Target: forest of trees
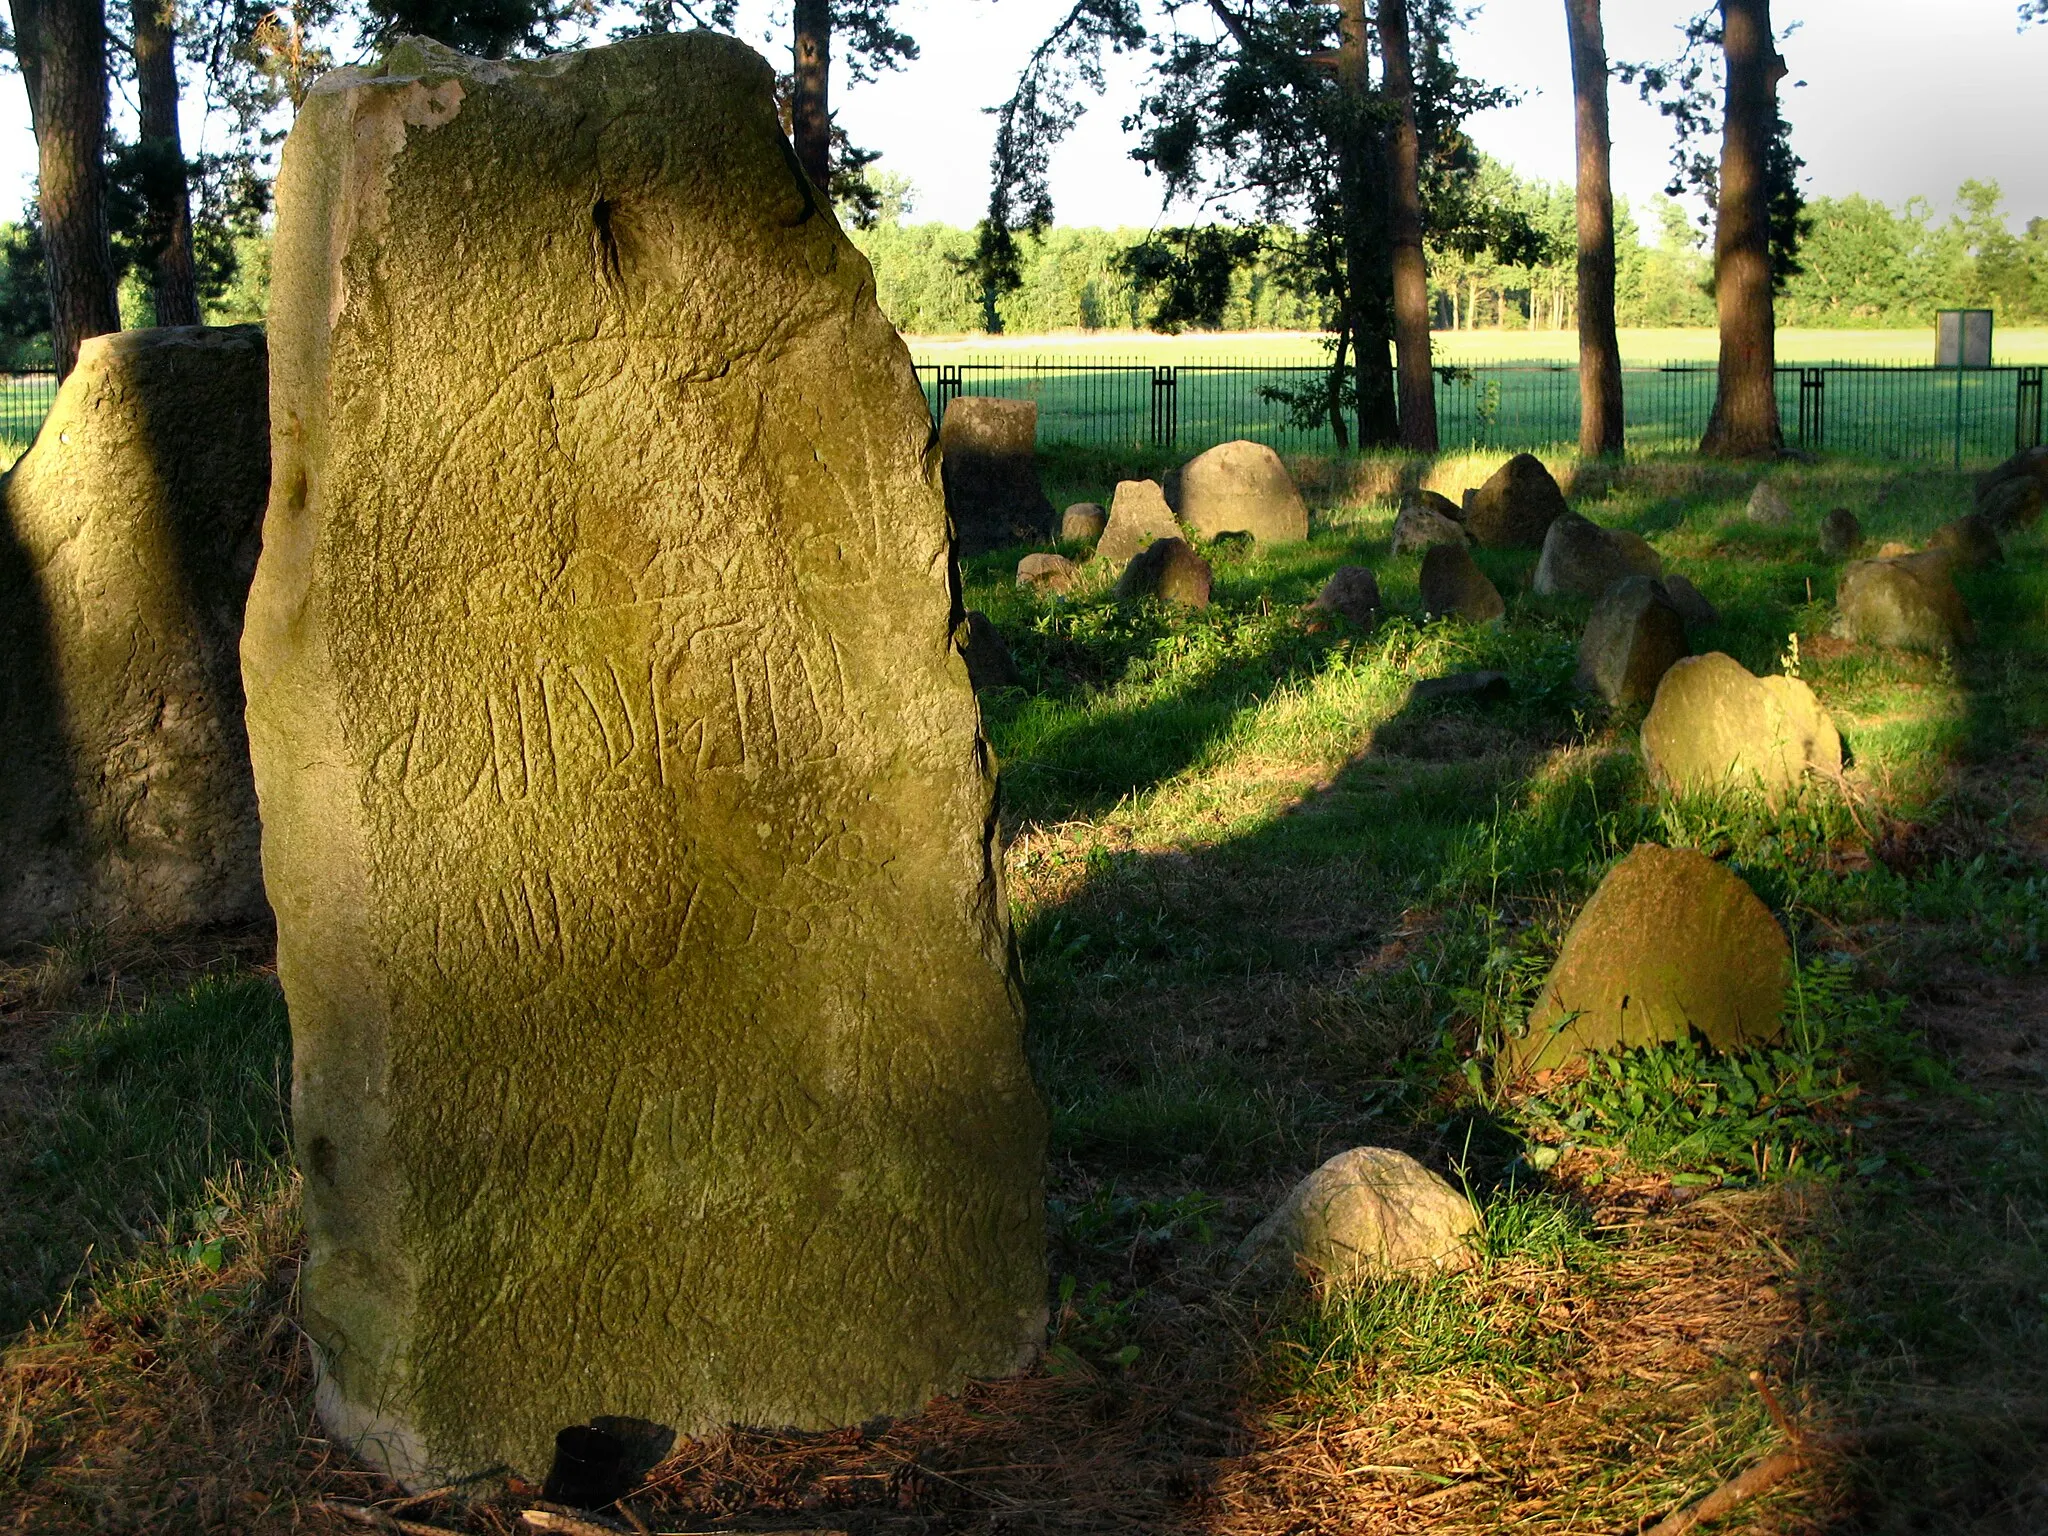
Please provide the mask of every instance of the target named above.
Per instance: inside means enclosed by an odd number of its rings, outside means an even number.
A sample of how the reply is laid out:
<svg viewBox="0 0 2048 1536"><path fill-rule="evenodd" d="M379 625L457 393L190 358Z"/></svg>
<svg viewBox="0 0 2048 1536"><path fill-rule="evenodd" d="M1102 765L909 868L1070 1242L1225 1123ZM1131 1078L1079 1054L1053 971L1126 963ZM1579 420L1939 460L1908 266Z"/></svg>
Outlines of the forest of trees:
<svg viewBox="0 0 2048 1536"><path fill-rule="evenodd" d="M2012 232L1997 184L1969 181L1955 194L1956 213L1938 219L1924 198L1895 207L1861 196L1815 199L1806 206L1812 225L1776 305L1779 324L1796 327L1925 329L1941 307L1991 307L2004 325L2048 323L2048 218L2030 219L2023 234ZM1523 267L1430 246L1429 268L1437 329L1573 329L1577 319L1572 187L1519 178L1491 161L1479 173L1494 195L1522 212L1547 243L1547 260ZM1006 332L1145 329L1157 306L1121 260L1148 238L1147 230L1054 227L1043 236L1022 239L1021 287L998 302ZM980 290L968 267L976 232L913 219L900 187L891 186L878 224L852 236L874 265L882 307L898 327L913 334L970 334L984 328ZM1624 327L1707 327L1716 321L1705 235L1677 202L1659 196L1649 211L1654 237L1649 243L1626 201L1618 201L1617 319ZM1326 321L1315 303L1282 281L1281 251L1290 237L1285 230L1268 232L1269 253L1234 275L1221 327L1227 331L1316 330Z"/></svg>
<svg viewBox="0 0 2048 1536"><path fill-rule="evenodd" d="M19 225L0 227L0 338L16 367L46 357L65 372L83 339L128 325L255 318L265 305L269 176L279 136L317 74L344 56L369 60L400 34L423 33L477 55L518 57L698 25L751 34L790 49L775 92L797 165L841 209L875 263L884 307L903 329L927 333L1152 328L1316 329L1329 337L1327 376L1288 402L1299 417L1327 421L1339 445L1436 449L1431 330L1512 327L1579 331L1584 453L1621 452L1618 326L1718 325L1720 384L1702 452L1742 458L1782 451L1772 369L1776 325L1924 326L1940 306L1989 305L2009 324L2048 318L2048 233L2039 219L2013 234L1994 184L1965 183L1948 218L1917 201L1893 209L1860 197L1807 201L1778 89L1791 73L1768 0L1717 0L1682 25L1675 59L1629 63L1606 55L1599 0L1566 0L1559 38L1572 53L1577 161L1573 186L1527 182L1481 154L1464 126L1514 93L1464 73L1454 50L1482 13L1437 0L1059 0L995 116L987 212L971 231L910 222L905 188L880 175L834 117L835 90L869 84L919 57L894 0L215 0L191 8L160 0L12 0L0 37L26 91L37 146L38 197ZM1253 224L1127 230L1060 228L1049 175L1055 149L1100 94L1111 55L1149 56L1141 98L1123 124L1132 157L1159 178L1164 204L1238 208ZM1611 192L1610 82L1633 86L1672 124L1673 193L1712 210L1713 250L1675 203L1657 203L1653 244ZM189 156L180 141L179 102L197 88L231 123L227 150Z"/></svg>

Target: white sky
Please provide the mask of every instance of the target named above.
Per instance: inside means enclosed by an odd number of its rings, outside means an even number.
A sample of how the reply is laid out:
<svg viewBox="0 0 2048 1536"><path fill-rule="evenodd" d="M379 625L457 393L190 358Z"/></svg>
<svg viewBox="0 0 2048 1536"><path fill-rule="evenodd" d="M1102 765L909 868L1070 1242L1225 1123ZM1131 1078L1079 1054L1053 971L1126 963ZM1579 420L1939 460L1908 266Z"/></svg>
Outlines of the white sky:
<svg viewBox="0 0 2048 1536"><path fill-rule="evenodd" d="M1807 160L1809 194L1865 193L1893 203L1920 194L1943 207L1966 176L2000 181L2015 223L2048 212L2048 135L2041 120L2048 97L2048 27L2017 34L2012 0L1778 0L1776 21L1803 23L1783 47L1800 88L1784 92L1796 150ZM835 104L855 143L882 151L881 167L909 176L917 188L917 217L971 225L985 205L992 120L981 110L1004 99L1029 49L1071 0L898 0L899 23L923 45L920 61L871 85L839 87ZM1561 0L1487 0L1457 45L1466 72L1522 92L1523 104L1474 119L1470 129L1481 148L1528 174L1563 182L1573 170L1570 85ZM1120 121L1136 100L1143 60L1125 60L1053 162L1058 221L1084 225L1151 224L1159 215L1159 190L1130 159ZM1615 186L1641 208L1667 181L1670 137L1666 123L1617 83L1614 90ZM1608 0L1609 55L1616 60L1668 58L1677 48L1676 26L1705 0ZM9 216L30 189L35 155L19 76L0 78L0 216ZM188 112L187 145L192 148L203 125ZM759 17L774 0L749 0L748 14ZM765 48L758 22L742 33Z"/></svg>

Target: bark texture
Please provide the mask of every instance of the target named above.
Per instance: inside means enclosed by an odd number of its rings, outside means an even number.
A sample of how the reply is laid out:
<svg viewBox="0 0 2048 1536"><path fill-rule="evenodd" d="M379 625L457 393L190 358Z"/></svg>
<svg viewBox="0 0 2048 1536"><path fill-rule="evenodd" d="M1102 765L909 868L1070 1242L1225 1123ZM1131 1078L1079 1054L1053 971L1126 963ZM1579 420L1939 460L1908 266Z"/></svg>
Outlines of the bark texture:
<svg viewBox="0 0 2048 1536"><path fill-rule="evenodd" d="M1768 0L1722 0L1727 95L1717 212L1716 273L1720 347L1717 398L1699 451L1704 455L1732 458L1770 457L1782 453L1784 445L1775 392L1774 322L1766 165L1774 118L1776 86L1787 70L1775 47Z"/></svg>
<svg viewBox="0 0 2048 1536"><path fill-rule="evenodd" d="M1381 297L1387 290L1385 155L1371 115L1368 23L1365 0L1340 0L1336 73L1343 104L1339 146L1345 237L1345 302L1356 358L1358 447L1394 446L1399 440L1399 423L1392 381L1387 365L1392 320Z"/></svg>
<svg viewBox="0 0 2048 1536"><path fill-rule="evenodd" d="M143 188L156 325L165 327L199 324L187 168L182 153L177 113L179 92L172 13L168 0L133 0L132 13L140 140L145 159Z"/></svg>
<svg viewBox="0 0 2048 1536"><path fill-rule="evenodd" d="M1406 0L1380 0L1379 23L1387 91L1399 111L1392 128L1389 161L1389 209L1395 344L1397 363L1401 447L1413 452L1435 453L1439 445L1431 363L1430 310L1420 185L1420 141Z"/></svg>
<svg viewBox="0 0 2048 1536"><path fill-rule="evenodd" d="M794 6L793 85L791 108L792 139L798 161L815 187L829 198L831 169L829 85L830 81L832 22L830 0L797 0Z"/></svg>
<svg viewBox="0 0 2048 1536"><path fill-rule="evenodd" d="M1616 259L1612 193L1607 61L1600 0L1565 0L1574 87L1577 154L1576 224L1581 406L1580 454L1585 458L1619 458L1624 450L1624 421L1621 364L1616 327Z"/></svg>
<svg viewBox="0 0 2048 1536"><path fill-rule="evenodd" d="M101 0L15 0L13 11L20 60L38 146L39 205L43 224L52 315L52 342L58 376L69 375L82 340L121 329L106 214L104 148L107 97L105 20Z"/></svg>

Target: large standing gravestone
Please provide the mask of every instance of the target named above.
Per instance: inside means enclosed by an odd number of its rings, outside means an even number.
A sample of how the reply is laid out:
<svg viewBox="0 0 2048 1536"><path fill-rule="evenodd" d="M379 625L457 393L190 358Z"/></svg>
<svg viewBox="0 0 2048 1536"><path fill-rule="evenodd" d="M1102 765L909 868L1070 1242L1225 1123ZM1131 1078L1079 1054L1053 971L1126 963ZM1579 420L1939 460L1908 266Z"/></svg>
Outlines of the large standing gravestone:
<svg viewBox="0 0 2048 1536"><path fill-rule="evenodd" d="M954 522L960 555L968 556L1019 543L1043 542L1053 536L1056 513L1043 490L1035 454L1038 408L1034 401L960 395L948 403L941 426L944 495Z"/></svg>
<svg viewBox="0 0 2048 1536"><path fill-rule="evenodd" d="M263 333L256 326L129 331L86 341L35 443L0 484L0 908L0 944L32 939L68 922L146 933L261 918L264 906L237 650L268 480L267 387Z"/></svg>
<svg viewBox="0 0 2048 1536"><path fill-rule="evenodd" d="M275 478L243 651L266 864L295 1048L295 1136L305 1179L304 1317L323 1371L317 1405L331 1430L412 1483L503 1465L537 1482L560 1429L609 1414L702 1434L730 1422L820 1428L898 1412L1027 1359L1043 1332L1042 1110L1025 1067L999 876L990 761L951 626L945 516L911 360L874 303L872 273L798 169L777 124L771 67L738 42L701 30L525 63L475 60L408 39L377 69L333 71L309 94L283 153L271 320Z"/></svg>

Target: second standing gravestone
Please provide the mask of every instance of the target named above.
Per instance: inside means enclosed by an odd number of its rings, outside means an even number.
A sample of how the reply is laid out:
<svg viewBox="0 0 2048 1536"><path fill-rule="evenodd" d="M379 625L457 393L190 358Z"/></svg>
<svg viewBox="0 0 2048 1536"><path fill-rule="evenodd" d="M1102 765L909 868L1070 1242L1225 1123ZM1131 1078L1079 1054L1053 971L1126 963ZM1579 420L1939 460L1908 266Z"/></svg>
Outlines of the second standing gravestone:
<svg viewBox="0 0 2048 1536"><path fill-rule="evenodd" d="M323 1367L318 1404L329 1427L413 1484L500 1465L538 1481L559 1430L598 1415L634 1416L697 1435L731 1422L819 1428L897 1412L1026 1359L1043 1332L1042 1110L1026 1071L994 840L991 767L951 628L944 512L910 359L874 303L871 272L801 174L777 125L770 66L734 40L696 31L514 65L405 40L375 71L336 70L310 93L284 151L271 320L275 480L243 651L266 866L295 1041L295 1134L305 1177L305 1319Z"/></svg>

